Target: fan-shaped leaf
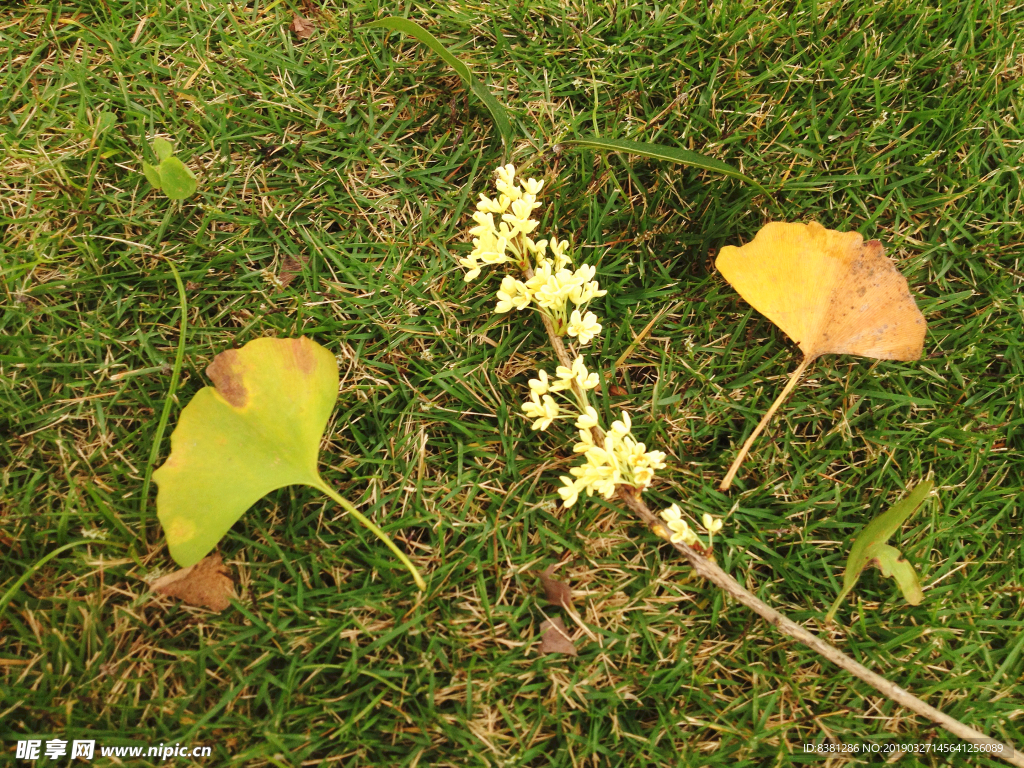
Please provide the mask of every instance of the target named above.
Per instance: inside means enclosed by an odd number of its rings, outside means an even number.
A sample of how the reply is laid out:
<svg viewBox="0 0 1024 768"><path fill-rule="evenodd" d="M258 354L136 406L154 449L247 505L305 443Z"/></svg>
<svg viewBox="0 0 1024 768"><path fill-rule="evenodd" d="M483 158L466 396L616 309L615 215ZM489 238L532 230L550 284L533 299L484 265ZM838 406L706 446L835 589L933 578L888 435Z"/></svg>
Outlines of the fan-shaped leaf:
<svg viewBox="0 0 1024 768"><path fill-rule="evenodd" d="M907 281L884 254L881 242L864 240L858 233L832 231L813 223L771 223L762 228L747 246L723 246L715 264L724 277L751 305L775 323L801 347L805 357L781 393L744 444L719 488L727 490L751 445L811 362L822 354L831 353L860 355L882 359L913 360L922 354L926 324L909 291Z"/></svg>
<svg viewBox="0 0 1024 768"><path fill-rule="evenodd" d="M759 231L752 242L742 247L724 246L715 262L718 269L739 294L793 339L811 360L825 353L861 355L880 359L913 360L921 356L926 324L909 291L906 279L900 274L877 240L865 242L858 233L832 231L813 222L806 224L770 223Z"/></svg>
<svg viewBox="0 0 1024 768"><path fill-rule="evenodd" d="M173 557L183 568L195 564L204 557L252 504L272 490L293 484L320 485L317 461L320 440L336 399L338 383L337 362L331 353L308 339L261 339L249 342L241 349L220 353L206 371L216 386L201 389L184 409L171 439L172 451L166 462L152 475L159 486L157 509Z"/></svg>
<svg viewBox="0 0 1024 768"><path fill-rule="evenodd" d="M206 371L215 386L202 388L185 408L171 439L172 451L166 462L152 476L159 486L157 509L173 559L186 568L203 558L252 504L269 492L288 485L303 484L319 489L341 505L349 514L379 537L410 571L420 589L425 589L425 582L403 552L380 529L321 479L317 467L320 441L336 399L339 379L336 359L329 351L308 339L282 339L263 338L249 342L243 348L220 353Z"/></svg>

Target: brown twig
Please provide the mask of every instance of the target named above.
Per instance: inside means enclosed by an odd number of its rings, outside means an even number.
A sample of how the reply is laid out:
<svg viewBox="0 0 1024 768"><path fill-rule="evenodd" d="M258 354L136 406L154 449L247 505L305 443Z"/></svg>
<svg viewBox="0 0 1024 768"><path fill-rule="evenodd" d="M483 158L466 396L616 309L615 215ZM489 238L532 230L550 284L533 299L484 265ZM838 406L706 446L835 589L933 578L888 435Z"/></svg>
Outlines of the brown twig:
<svg viewBox="0 0 1024 768"><path fill-rule="evenodd" d="M992 745L994 751L989 755L1001 757L1012 765L1024 766L1024 755L1014 752L1013 748L1000 742L938 710L855 661L833 646L757 598L711 560L705 558L682 542L672 544L686 558L697 573L755 612L782 633L799 641L825 658L873 687L888 698L941 726L956 736L970 743ZM664 525L646 506L632 487L619 487L619 498L650 528Z"/></svg>

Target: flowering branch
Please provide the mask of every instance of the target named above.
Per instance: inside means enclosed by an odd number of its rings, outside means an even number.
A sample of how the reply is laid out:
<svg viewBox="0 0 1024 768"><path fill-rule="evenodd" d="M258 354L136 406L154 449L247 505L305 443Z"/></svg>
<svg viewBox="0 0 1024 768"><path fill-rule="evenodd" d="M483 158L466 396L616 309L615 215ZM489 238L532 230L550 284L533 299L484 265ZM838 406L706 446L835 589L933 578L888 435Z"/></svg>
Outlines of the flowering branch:
<svg viewBox="0 0 1024 768"><path fill-rule="evenodd" d="M698 573L777 628L871 686L895 702L927 718L967 742L986 745L989 755L1001 757L1012 765L1024 766L1024 755L936 709L872 671L757 598L707 556L676 503L655 516L639 495L653 480L654 470L664 468L664 452L649 451L632 437L628 413L606 432L599 424L597 411L590 405L587 393L598 385L598 374L587 371L581 355L572 360L562 338L567 334L575 337L582 347L602 330L593 311L581 316L591 298L605 294L594 280L596 268L585 265L574 271L568 269L567 242L551 241L552 259L546 258L547 240L535 242L528 237L539 224L529 216L540 204L535 200L544 183L530 178L521 189L516 183L513 165L497 169L499 198L480 197L472 231L474 252L459 262L468 269L466 281L477 278L483 265L516 261L526 281L504 276L495 311L501 313L536 305L560 365L553 382L542 369L530 383L531 397L522 408L536 430L546 429L562 413L552 394L557 392L575 406L580 440L573 449L587 458L587 464L570 469L571 477L562 476L559 491L565 507L573 506L582 490L600 493L606 500L616 496L656 535L671 542ZM722 529L722 521L705 514L702 522L709 535L708 554L713 535ZM577 305L568 320L565 316L566 298ZM496 229L492 218L498 212L502 220Z"/></svg>
<svg viewBox="0 0 1024 768"><path fill-rule="evenodd" d="M535 430L545 430L564 414L556 395L569 405L568 416L574 415L579 437L572 450L586 459L585 464L571 468L569 476L562 476L559 492L565 507L573 506L584 491L589 497L596 493L607 499L613 498L620 487L644 491L651 485L657 470L665 468L665 453L648 449L631 434L631 419L626 412L606 430L600 425L598 412L589 400L589 391L599 386L599 374L588 371L581 353L571 360L562 337L574 337L579 346L585 346L603 329L595 313L587 310L590 300L607 294L594 279L597 267L584 264L573 271L568 241L531 239L539 223L531 217L544 183L533 178L518 182L513 165L507 165L497 170L497 198L481 194L473 218L476 225L470 231L474 250L459 262L468 269L464 279L469 282L479 276L483 266L513 262L521 269L524 281L506 274L497 295L496 314L535 307L539 312L560 360L553 380L544 369L530 383L530 398L521 407ZM679 505L673 505L663 512L671 540L697 544L698 538L681 515ZM721 528L722 522L706 514L704 523L710 535ZM500 215L500 222L495 225L494 214ZM568 312L569 302L576 306Z"/></svg>

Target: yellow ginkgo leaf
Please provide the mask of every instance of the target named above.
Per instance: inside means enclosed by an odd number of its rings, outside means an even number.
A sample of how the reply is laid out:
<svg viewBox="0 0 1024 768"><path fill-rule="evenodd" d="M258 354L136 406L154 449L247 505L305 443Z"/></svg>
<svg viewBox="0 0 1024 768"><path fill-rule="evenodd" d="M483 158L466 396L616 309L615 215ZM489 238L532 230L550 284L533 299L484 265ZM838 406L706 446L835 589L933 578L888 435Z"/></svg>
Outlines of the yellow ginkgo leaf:
<svg viewBox="0 0 1024 768"><path fill-rule="evenodd" d="M723 246L715 264L724 277L752 306L775 323L798 344L805 357L781 393L744 444L719 488L727 490L751 445L811 362L823 353L852 354L880 359L913 360L921 356L926 326L904 279L876 239L865 243L859 233L831 231L813 222L807 224L791 223L771 223L762 228L751 242L741 247Z"/></svg>

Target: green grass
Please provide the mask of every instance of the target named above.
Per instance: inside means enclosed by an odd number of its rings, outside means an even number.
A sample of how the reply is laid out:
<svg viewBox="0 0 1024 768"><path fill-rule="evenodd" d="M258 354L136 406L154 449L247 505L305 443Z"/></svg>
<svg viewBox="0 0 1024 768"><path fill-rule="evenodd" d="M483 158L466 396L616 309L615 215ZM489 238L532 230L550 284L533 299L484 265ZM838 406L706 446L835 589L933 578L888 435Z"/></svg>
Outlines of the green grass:
<svg viewBox="0 0 1024 768"><path fill-rule="evenodd" d="M107 539L72 548L41 566L0 616L0 734L9 750L20 737L213 746L203 765L592 766L823 764L800 747L820 740L953 743L952 736L891 704L694 579L676 553L611 504L554 505L556 479L572 462L568 430L534 434L518 412L529 374L553 360L539 320L491 315L496 272L467 287L456 264L473 201L504 157L487 112L439 59L406 37L349 29L393 11L373 3L325 1L312 39L296 43L290 2L82 2L6 4L0 14L0 268L4 285L0 315L0 593L53 549L99 532ZM651 319L668 309L607 384L600 400L606 414L629 409L638 436L671 460L647 500L728 516L717 546L719 563L761 597L814 629L836 595L851 537L910 483L933 473L939 492L892 540L921 571L925 603L907 607L892 582L869 570L828 636L850 655L966 723L1021 747L1024 426L1022 157L1024 8L993 2L597 4L406 4L407 12L458 53L509 110L518 140L511 161L548 180L544 226L572 239L610 293L593 305L607 325L589 360L607 371ZM219 545L238 582L239 604L219 615L150 595L144 579L173 568L149 502L144 540L140 494L176 351L181 308L169 263L186 281L189 335L173 424L215 353L263 335L308 335L338 354L343 385L323 453L323 474L401 544L431 583L423 596L379 542L310 489L289 487L258 503ZM832 356L819 360L757 444L729 495L714 489L736 451L799 359L795 345L737 296L712 267L719 246L747 242L766 220L810 220L884 241L930 323L923 360L902 364ZM672 144L729 162L777 193L772 200L740 182L660 163L555 145L586 133ZM578 659L538 655L538 625L551 614L532 571L559 559L593 640L580 633ZM177 205L151 190L140 172L153 135L164 135L199 178L199 194ZM300 258L307 266L283 289L275 277ZM118 125L97 132L100 111L113 111Z"/></svg>

